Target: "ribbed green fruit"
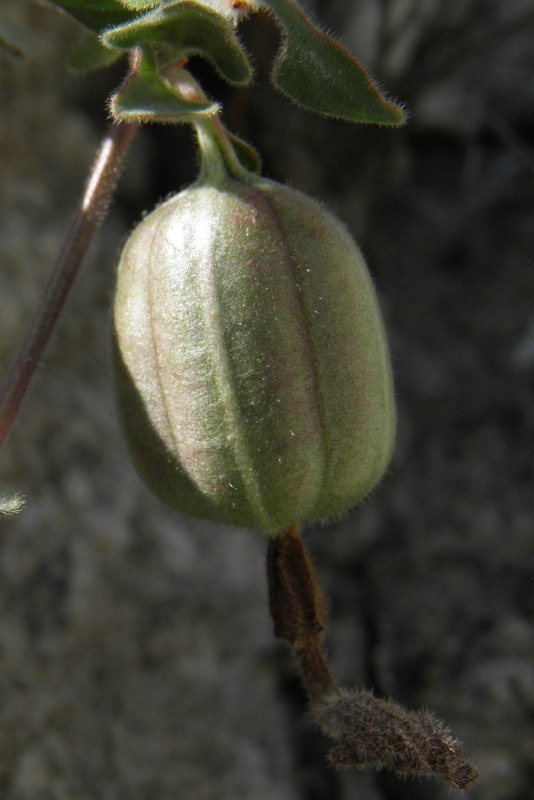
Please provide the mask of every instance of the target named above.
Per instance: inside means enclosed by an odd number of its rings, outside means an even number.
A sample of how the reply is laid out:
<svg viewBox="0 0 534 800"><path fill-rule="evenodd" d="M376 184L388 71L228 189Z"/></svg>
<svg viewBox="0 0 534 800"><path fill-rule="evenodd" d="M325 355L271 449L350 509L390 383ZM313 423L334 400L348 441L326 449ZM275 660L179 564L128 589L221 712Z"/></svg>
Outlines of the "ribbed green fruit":
<svg viewBox="0 0 534 800"><path fill-rule="evenodd" d="M122 252L114 310L114 335L118 402L132 456L142 478L159 498L187 515L274 532L291 523L329 518L351 508L373 488L386 468L394 441L395 417L392 381L386 340L374 290L361 253L343 225L316 202L301 193L270 181L240 182L230 178L218 186L197 184L162 204L135 229Z"/></svg>

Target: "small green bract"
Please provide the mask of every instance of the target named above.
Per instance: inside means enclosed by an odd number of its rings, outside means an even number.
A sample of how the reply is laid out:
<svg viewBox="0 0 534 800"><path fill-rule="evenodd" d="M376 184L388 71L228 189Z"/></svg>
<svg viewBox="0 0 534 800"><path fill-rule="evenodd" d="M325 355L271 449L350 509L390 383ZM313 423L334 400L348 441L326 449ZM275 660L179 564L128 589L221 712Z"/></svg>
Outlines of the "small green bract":
<svg viewBox="0 0 534 800"><path fill-rule="evenodd" d="M162 204L136 227L125 247L120 262L114 310L114 347L118 404L132 456L142 478L158 497L183 513L208 520L258 528L270 534L291 523L325 519L344 512L361 500L379 481L389 461L394 438L395 416L389 355L376 297L363 257L344 225L314 200L297 191L260 177L243 183L230 177L217 183L199 182Z"/></svg>

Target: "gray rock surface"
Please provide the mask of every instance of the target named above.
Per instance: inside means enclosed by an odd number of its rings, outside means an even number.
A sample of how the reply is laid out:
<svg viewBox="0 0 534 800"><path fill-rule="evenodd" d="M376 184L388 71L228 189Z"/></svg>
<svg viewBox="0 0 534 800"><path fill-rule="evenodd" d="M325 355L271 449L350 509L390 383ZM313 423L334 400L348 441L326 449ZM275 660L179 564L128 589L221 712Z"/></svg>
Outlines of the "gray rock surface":
<svg viewBox="0 0 534 800"><path fill-rule="evenodd" d="M265 19L247 23L244 34L256 56L259 83L252 93L227 94L228 123L259 146L268 174L322 197L350 226L370 259L390 333L399 405L399 440L390 472L368 501L344 520L306 535L330 603L329 651L340 681L370 687L414 707L429 706L450 723L483 775L470 795L477 800L531 800L534 771L534 594L533 407L534 363L533 80L534 17L529 0L358 0L315 2L318 15L365 59L381 82L410 105L411 122L402 132L352 127L301 113L265 86L275 34ZM449 790L435 782L398 780L381 774L333 772L325 763L327 744L310 726L290 656L274 641L267 612L263 539L254 532L223 529L180 518L151 498L132 470L115 420L109 361L109 309L117 253L131 223L157 198L195 173L185 132L146 131L133 150L118 199L80 275L0 461L0 479L25 492L28 504L18 517L0 521L0 797L9 800L376 800L444 800ZM58 251L101 131L103 100L118 78L67 76L62 61L72 27L65 16L20 0L2 0L0 19L24 29L33 54L26 63L0 55L0 198L0 366L6 371Z"/></svg>

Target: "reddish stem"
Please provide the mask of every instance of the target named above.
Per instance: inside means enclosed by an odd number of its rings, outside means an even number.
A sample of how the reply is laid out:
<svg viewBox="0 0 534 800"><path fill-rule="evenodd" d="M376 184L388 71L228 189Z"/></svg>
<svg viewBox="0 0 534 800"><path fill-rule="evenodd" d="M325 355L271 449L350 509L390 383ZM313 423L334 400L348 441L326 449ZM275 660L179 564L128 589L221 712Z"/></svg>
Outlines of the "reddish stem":
<svg viewBox="0 0 534 800"><path fill-rule="evenodd" d="M325 603L324 596L313 569L311 561L295 525L290 525L269 541L267 568L269 591L269 604L276 637L288 643L297 657L305 690L311 702L320 702L323 697L338 694L339 688L331 672L322 645L322 640L325 623Z"/></svg>
<svg viewBox="0 0 534 800"><path fill-rule="evenodd" d="M125 156L137 126L123 123L112 124L102 143L94 163L87 186L55 266L50 276L37 311L0 393L0 446L5 439L16 417L27 388L61 311L71 286L94 234L105 215L110 198L115 188Z"/></svg>

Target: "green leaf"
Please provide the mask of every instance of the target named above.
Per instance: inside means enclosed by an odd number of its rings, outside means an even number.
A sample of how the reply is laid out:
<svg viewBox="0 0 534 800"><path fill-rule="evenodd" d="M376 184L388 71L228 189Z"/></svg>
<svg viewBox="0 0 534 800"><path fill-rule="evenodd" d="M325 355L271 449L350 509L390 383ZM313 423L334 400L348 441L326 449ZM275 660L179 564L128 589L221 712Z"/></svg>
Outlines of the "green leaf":
<svg viewBox="0 0 534 800"><path fill-rule="evenodd" d="M162 5L162 0L122 0L122 4L127 8L138 12L153 8Z"/></svg>
<svg viewBox="0 0 534 800"><path fill-rule="evenodd" d="M49 0L50 3L59 7L66 11L74 17L81 23L88 28L98 33L107 28L121 24L133 19L137 16L134 12L124 8L123 3L118 0Z"/></svg>
<svg viewBox="0 0 534 800"><path fill-rule="evenodd" d="M227 131L227 133L237 157L242 166L249 171L260 175L262 166L261 160L256 150L243 140L235 135Z"/></svg>
<svg viewBox="0 0 534 800"><path fill-rule="evenodd" d="M121 52L106 46L97 34L91 31L86 31L71 54L69 60L69 67L74 70L79 71L87 71L109 66L124 55Z"/></svg>
<svg viewBox="0 0 534 800"><path fill-rule="evenodd" d="M294 0L262 0L263 5L274 13L283 30L284 42L274 64L272 76L273 83L279 90L304 107L324 115L354 122L372 123L397 126L405 122L404 110L384 97L363 68L347 49L313 25Z"/></svg>
<svg viewBox="0 0 534 800"><path fill-rule="evenodd" d="M136 72L110 100L110 110L114 120L128 122L166 122L175 123L192 121L200 115L208 116L219 112L219 105L204 98L199 99L194 90L188 94L187 89L192 79L185 70L176 68L172 84L159 74L155 65L155 60L149 53L144 52Z"/></svg>
<svg viewBox="0 0 534 800"><path fill-rule="evenodd" d="M212 11L220 16L235 22L238 16L233 7L232 0L182 0L183 4L192 4L198 7L202 7ZM173 0L121 0L122 4L127 8L137 12L142 12L150 9L163 8Z"/></svg>
<svg viewBox="0 0 534 800"><path fill-rule="evenodd" d="M195 4L180 2L152 12L130 23L106 32L102 40L113 47L128 49L144 44L165 45L165 60L180 60L194 54L199 54L209 59L225 79L234 84L247 84L251 77L251 70L246 56L234 33L232 25L222 17Z"/></svg>
<svg viewBox="0 0 534 800"><path fill-rule="evenodd" d="M14 493L4 488L0 488L0 516L8 516L19 512L24 504L24 500L23 496L17 493Z"/></svg>

